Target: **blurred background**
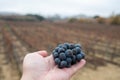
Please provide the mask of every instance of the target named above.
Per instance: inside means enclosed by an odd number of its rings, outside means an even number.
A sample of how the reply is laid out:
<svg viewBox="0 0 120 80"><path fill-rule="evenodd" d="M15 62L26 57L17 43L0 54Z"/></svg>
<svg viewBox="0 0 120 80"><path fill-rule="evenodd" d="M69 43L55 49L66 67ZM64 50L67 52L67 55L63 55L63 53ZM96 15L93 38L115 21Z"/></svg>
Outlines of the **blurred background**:
<svg viewBox="0 0 120 80"><path fill-rule="evenodd" d="M81 44L86 55L87 64L86 64L84 68L76 73L71 79L72 80L107 80L119 80L120 78L120 4L120 0L9 0L11 1L5 0L0 0L0 80L19 80L21 76L22 72L22 63L24 56L28 53L40 50L47 50L50 55L52 51L59 43L69 42L72 43L79 43Z"/></svg>

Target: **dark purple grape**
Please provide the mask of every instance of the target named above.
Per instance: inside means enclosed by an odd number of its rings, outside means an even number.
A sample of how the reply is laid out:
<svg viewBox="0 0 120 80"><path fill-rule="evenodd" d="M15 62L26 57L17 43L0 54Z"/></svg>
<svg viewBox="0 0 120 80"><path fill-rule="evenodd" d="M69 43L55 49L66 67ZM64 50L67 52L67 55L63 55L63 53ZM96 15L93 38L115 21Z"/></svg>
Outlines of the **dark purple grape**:
<svg viewBox="0 0 120 80"><path fill-rule="evenodd" d="M75 64L76 62L76 56L74 54L72 57L72 64Z"/></svg>
<svg viewBox="0 0 120 80"><path fill-rule="evenodd" d="M65 52L65 49L61 48L59 48L58 51L58 53Z"/></svg>
<svg viewBox="0 0 120 80"><path fill-rule="evenodd" d="M54 49L52 53L55 53L56 51Z"/></svg>
<svg viewBox="0 0 120 80"><path fill-rule="evenodd" d="M63 45L62 48L66 50L67 50L67 46L65 45Z"/></svg>
<svg viewBox="0 0 120 80"><path fill-rule="evenodd" d="M72 60L71 58L67 58L66 60L69 64L70 62L71 64Z"/></svg>
<svg viewBox="0 0 120 80"><path fill-rule="evenodd" d="M55 58L55 62L56 64L60 64L60 62L61 62L59 58Z"/></svg>
<svg viewBox="0 0 120 80"><path fill-rule="evenodd" d="M63 45L64 44L60 44L57 46L61 48Z"/></svg>
<svg viewBox="0 0 120 80"><path fill-rule="evenodd" d="M56 58L60 55L56 52L53 53L54 58Z"/></svg>
<svg viewBox="0 0 120 80"><path fill-rule="evenodd" d="M67 62L65 61L61 61L60 66L63 67L63 68L67 66Z"/></svg>
<svg viewBox="0 0 120 80"><path fill-rule="evenodd" d="M69 49L65 51L65 53L67 57L71 57L73 54L72 55L72 50Z"/></svg>
<svg viewBox="0 0 120 80"><path fill-rule="evenodd" d="M81 51L82 60L83 59L85 58L85 54Z"/></svg>
<svg viewBox="0 0 120 80"><path fill-rule="evenodd" d="M71 63L68 63L66 67L68 68L71 67Z"/></svg>
<svg viewBox="0 0 120 80"><path fill-rule="evenodd" d="M82 55L81 54L77 54L76 59L77 57L77 61L80 61L82 59Z"/></svg>
<svg viewBox="0 0 120 80"><path fill-rule="evenodd" d="M73 49L72 50L73 55L76 55L77 53L76 49L75 48Z"/></svg>
<svg viewBox="0 0 120 80"><path fill-rule="evenodd" d="M55 51L58 52L59 47L57 47L56 46Z"/></svg>
<svg viewBox="0 0 120 80"><path fill-rule="evenodd" d="M75 47L77 47L81 48L81 45L79 44L75 44Z"/></svg>
<svg viewBox="0 0 120 80"><path fill-rule="evenodd" d="M75 48L77 53L78 55L81 51L82 50L78 47Z"/></svg>
<svg viewBox="0 0 120 80"><path fill-rule="evenodd" d="M75 48L74 44L69 44L69 49L71 49Z"/></svg>
<svg viewBox="0 0 120 80"><path fill-rule="evenodd" d="M69 46L69 43L64 43L64 44L67 48L68 50Z"/></svg>
<svg viewBox="0 0 120 80"><path fill-rule="evenodd" d="M59 57L61 60L65 60L66 58L66 57L65 53L61 53L60 52Z"/></svg>

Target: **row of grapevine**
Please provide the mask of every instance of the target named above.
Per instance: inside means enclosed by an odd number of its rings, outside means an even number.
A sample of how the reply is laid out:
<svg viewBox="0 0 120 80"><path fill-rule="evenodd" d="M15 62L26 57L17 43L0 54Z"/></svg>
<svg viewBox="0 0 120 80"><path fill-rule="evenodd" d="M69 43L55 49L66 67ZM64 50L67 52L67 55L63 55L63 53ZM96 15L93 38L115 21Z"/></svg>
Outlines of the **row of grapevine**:
<svg viewBox="0 0 120 80"><path fill-rule="evenodd" d="M24 42L28 44L31 49L42 50L40 49L45 49L51 52L54 47L58 44L64 42L73 42L82 43L83 46L85 51L86 51L88 62L89 60L91 64L91 60L92 59L96 59L92 61L97 61L92 63L95 64L95 68L98 64L97 63L98 61L109 62L119 65L120 65L119 61L120 55L119 56L120 48L119 40L113 40L114 41L104 38L104 37L93 34L94 35L89 35L84 32L84 30L80 30L79 27L75 28L69 28L68 26L64 28L62 24L62 26L57 24L47 24L43 23L41 24L33 25L23 24L19 24L19 26L14 24L13 24L10 26L12 31L20 39ZM91 59L91 55L94 56L94 58L92 58ZM64 27L66 25L65 23ZM108 37L110 35L109 33ZM100 33L99 35L101 35ZM110 38L112 39L112 37ZM63 38L64 37L66 38Z"/></svg>
<svg viewBox="0 0 120 80"><path fill-rule="evenodd" d="M8 29L3 27L2 30L2 32L4 43L5 52L6 58L9 64L10 62L10 64L14 66L10 66L12 67L15 72L16 70L16 74L18 74L19 79L21 75L21 70L20 66L21 66L20 64L20 60L19 56L15 53L14 48L15 50L15 47L13 43L13 41L10 36L10 35L7 30Z"/></svg>

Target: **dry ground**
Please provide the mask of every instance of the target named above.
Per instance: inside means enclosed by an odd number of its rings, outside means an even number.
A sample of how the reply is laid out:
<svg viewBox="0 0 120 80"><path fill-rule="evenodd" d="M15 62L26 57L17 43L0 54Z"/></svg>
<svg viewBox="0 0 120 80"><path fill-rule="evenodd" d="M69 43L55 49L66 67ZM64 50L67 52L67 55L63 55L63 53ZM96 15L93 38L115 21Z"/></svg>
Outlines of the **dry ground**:
<svg viewBox="0 0 120 80"><path fill-rule="evenodd" d="M85 67L81 70L80 70L73 76L71 80L120 80L120 67L116 66L117 65L107 64L106 66L98 67L98 69L96 70L94 70L90 68Z"/></svg>

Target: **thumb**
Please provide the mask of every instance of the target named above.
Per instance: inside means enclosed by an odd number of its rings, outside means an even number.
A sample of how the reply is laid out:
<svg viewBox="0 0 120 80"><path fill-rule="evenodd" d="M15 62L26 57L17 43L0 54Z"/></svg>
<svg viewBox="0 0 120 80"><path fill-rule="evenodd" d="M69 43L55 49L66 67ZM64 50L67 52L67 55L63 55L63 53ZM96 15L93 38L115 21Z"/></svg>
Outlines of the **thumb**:
<svg viewBox="0 0 120 80"><path fill-rule="evenodd" d="M33 53L37 53L43 57L49 56L48 55L47 51L43 50L42 51L38 51Z"/></svg>
<svg viewBox="0 0 120 80"><path fill-rule="evenodd" d="M74 65L69 68L66 69L66 72L70 74L68 75L71 76L74 74L85 65L86 62L83 58L80 62Z"/></svg>

